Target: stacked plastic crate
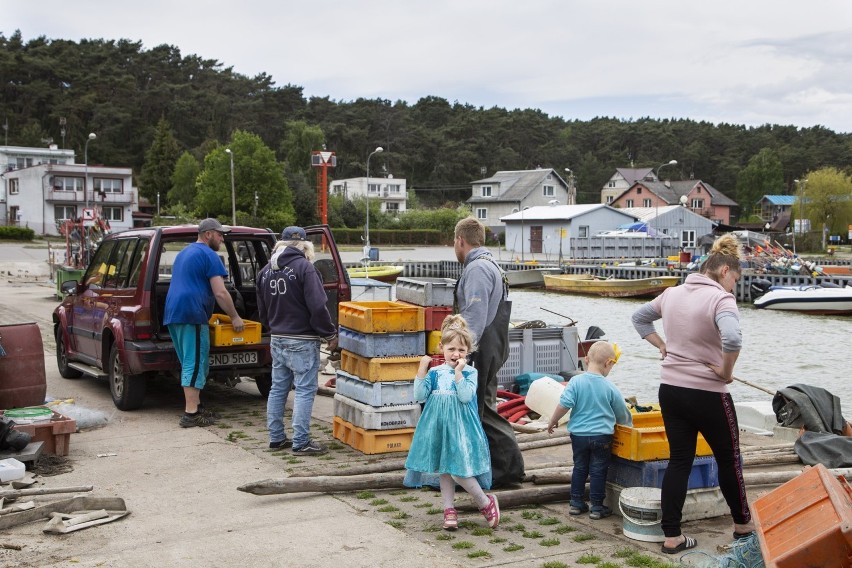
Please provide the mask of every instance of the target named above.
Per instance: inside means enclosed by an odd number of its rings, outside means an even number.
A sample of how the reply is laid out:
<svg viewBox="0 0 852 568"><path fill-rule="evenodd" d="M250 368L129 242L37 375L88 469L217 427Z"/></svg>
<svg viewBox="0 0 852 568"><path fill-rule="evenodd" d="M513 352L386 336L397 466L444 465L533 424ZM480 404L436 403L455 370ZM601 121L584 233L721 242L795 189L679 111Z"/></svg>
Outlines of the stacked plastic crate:
<svg viewBox="0 0 852 568"><path fill-rule="evenodd" d="M433 360L432 367L444 362L443 357L439 349L441 333L441 327L445 318L452 313L453 307L454 291L456 280L448 278L398 278L396 285L396 296L398 301L413 305L420 306L424 311L425 341L424 348L426 353L432 356Z"/></svg>
<svg viewBox="0 0 852 568"><path fill-rule="evenodd" d="M633 427L616 425L612 448L613 454L607 477L607 504L616 510L619 505L619 497L622 490L628 487L641 487L660 488L669 462L670 451L659 406L655 404L649 412L639 412L632 408ZM684 511L684 521L696 520L725 514L728 510L718 486L718 467L709 446L703 436L699 433L695 458L688 482L687 502Z"/></svg>
<svg viewBox="0 0 852 568"><path fill-rule="evenodd" d="M366 454L408 451L421 408L414 400L413 381L424 353L425 336L423 308L394 301L365 301L361 302L344 302L339 304L339 345L341 349L341 369L337 373L334 403L333 437Z"/></svg>

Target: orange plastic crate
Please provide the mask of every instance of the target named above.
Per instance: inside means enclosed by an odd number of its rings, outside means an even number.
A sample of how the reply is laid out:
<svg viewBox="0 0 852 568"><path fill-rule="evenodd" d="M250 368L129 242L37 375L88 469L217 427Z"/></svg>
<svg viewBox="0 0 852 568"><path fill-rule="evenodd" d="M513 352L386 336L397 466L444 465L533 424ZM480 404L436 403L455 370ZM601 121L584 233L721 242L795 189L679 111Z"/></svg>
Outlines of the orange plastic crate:
<svg viewBox="0 0 852 568"><path fill-rule="evenodd" d="M430 331L426 333L426 350L427 354L432 355L438 355L443 354L439 347L441 340L441 331Z"/></svg>
<svg viewBox="0 0 852 568"><path fill-rule="evenodd" d="M336 415L333 420L333 437L365 454L376 454L409 451L415 428L408 428L389 430L365 430L345 421Z"/></svg>
<svg viewBox="0 0 852 568"><path fill-rule="evenodd" d="M345 350L341 350L341 369L365 381L374 382L413 381L418 371L422 356L367 358Z"/></svg>
<svg viewBox="0 0 852 568"><path fill-rule="evenodd" d="M852 489L845 479L834 477L822 464L818 464L754 502L751 508L757 529L762 554L766 568L839 567L852 566Z"/></svg>
<svg viewBox="0 0 852 568"><path fill-rule="evenodd" d="M235 332L231 323L231 318L224 314L213 314L208 322L210 331L210 342L211 346L225 346L258 344L261 339L261 323L249 320L244 320L244 330L239 333Z"/></svg>
<svg viewBox="0 0 852 568"><path fill-rule="evenodd" d="M425 331L424 311L422 307L400 302L386 301L367 301L363 302L340 302L339 307L339 325L364 333L412 332Z"/></svg>
<svg viewBox="0 0 852 568"><path fill-rule="evenodd" d="M53 410L52 419L38 422L15 424L14 429L21 432L27 433L32 436L31 442L44 442L43 451L60 456L68 455L70 448L70 435L76 432L76 421Z"/></svg>

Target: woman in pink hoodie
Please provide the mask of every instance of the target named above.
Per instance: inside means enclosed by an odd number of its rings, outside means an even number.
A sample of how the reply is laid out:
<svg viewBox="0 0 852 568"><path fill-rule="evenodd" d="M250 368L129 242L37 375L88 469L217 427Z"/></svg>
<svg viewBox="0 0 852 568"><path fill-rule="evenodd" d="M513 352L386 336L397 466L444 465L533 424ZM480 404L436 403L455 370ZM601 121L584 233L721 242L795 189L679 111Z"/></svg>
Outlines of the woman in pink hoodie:
<svg viewBox="0 0 852 568"><path fill-rule="evenodd" d="M682 510L686 496L689 477L695 456L698 432L702 434L712 449L719 468L719 484L734 519L734 539L748 537L754 530L743 480L737 417L727 385L733 381L733 371L742 343L738 309L732 292L741 274L739 242L732 234L717 239L698 273L689 275L682 285L671 288L636 311L632 317L633 324L640 336L659 349L662 361L659 400L670 449L670 460L662 486L662 527L665 537L661 552L672 554L697 546L696 540L681 533ZM665 340L657 332L653 322L662 318Z"/></svg>

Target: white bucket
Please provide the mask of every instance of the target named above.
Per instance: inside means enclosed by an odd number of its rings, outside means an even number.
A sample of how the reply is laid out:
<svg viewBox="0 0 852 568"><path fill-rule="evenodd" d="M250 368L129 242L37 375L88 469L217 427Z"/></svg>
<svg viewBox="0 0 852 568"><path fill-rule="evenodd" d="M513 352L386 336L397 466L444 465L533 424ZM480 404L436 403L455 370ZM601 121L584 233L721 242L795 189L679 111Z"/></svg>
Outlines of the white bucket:
<svg viewBox="0 0 852 568"><path fill-rule="evenodd" d="M657 488L643 487L633 487L623 489L619 498L619 508L621 512L623 521L623 534L631 539L646 542L663 542L665 538L660 525L662 519L661 504L661 490Z"/></svg>
<svg viewBox="0 0 852 568"><path fill-rule="evenodd" d="M559 382L548 376L544 376L535 380L530 384L525 401L525 405L531 410L539 414L544 422L548 422L558 405L561 396L565 387ZM562 425L568 421L569 414L567 414L557 424Z"/></svg>

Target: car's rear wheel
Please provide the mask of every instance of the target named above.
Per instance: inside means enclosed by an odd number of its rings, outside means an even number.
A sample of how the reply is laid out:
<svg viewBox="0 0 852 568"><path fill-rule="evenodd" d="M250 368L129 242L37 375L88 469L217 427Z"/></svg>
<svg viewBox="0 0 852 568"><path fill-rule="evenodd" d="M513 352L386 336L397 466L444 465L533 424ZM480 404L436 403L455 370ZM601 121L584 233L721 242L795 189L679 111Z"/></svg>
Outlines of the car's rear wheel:
<svg viewBox="0 0 852 568"><path fill-rule="evenodd" d="M260 393L263 398L268 398L271 389L271 385L272 381L271 373L266 374L255 376L255 382L258 389Z"/></svg>
<svg viewBox="0 0 852 568"><path fill-rule="evenodd" d="M61 377L68 379L73 379L80 378L83 374L82 372L69 366L68 363L68 356L64 336L61 329L57 327L55 334L56 344L56 356L58 369Z"/></svg>
<svg viewBox="0 0 852 568"><path fill-rule="evenodd" d="M111 393L115 406L121 410L134 410L140 408L143 404L145 396L146 384L145 375L132 375L124 373L121 362L117 345L113 344L110 351L108 366L108 380Z"/></svg>

